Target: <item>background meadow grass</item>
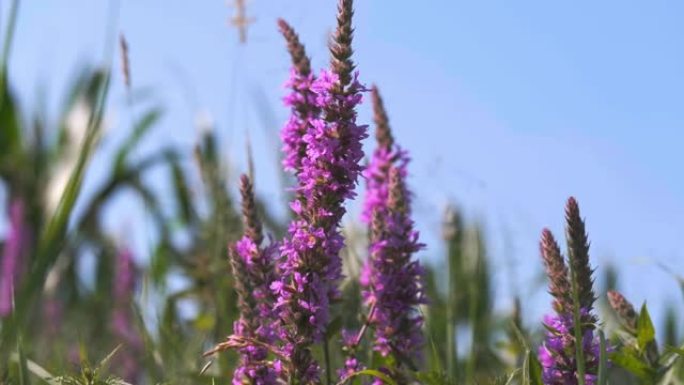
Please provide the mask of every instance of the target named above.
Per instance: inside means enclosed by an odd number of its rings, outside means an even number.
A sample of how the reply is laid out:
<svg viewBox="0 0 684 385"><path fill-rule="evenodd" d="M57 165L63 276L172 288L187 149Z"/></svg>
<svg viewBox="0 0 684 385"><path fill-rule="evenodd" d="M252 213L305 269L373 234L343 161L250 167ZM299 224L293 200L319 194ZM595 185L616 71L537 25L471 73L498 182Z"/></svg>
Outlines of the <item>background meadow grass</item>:
<svg viewBox="0 0 684 385"><path fill-rule="evenodd" d="M25 255L28 272L15 294L13 314L0 322L0 378L7 383L38 383L54 376L67 376L62 381L93 382L87 371L121 345L102 370L102 376L124 376L128 356L140 369L130 381L145 383L227 383L238 356L228 352L208 360L201 354L230 334L237 313L233 281L228 269L227 245L241 236L242 227L236 186L239 172L254 174L260 213L269 232L279 239L288 224L287 187L293 182L281 172L278 133L285 113L278 103L288 66L284 47L270 18L289 15L309 44L316 64L327 60L325 32L335 4L296 6L248 4L247 16L256 18L242 43L235 28L225 23L237 10L215 3L202 12L172 4L166 15L185 40L169 38L140 20L147 6L112 1L105 7L81 3L82 24L50 43L50 47L86 32L86 64L78 59L77 48L33 48L28 26L47 19L54 28L69 19L51 4L42 9L26 2L2 5L4 46L1 66L0 133L0 174L5 207L18 196L25 202L30 243ZM588 169L601 166L606 174L622 169L595 165L599 160L581 137L565 148L541 135L521 148L522 139L491 139L492 133L511 134L494 124L477 135L478 123L492 124L478 112L464 112L470 100L455 110L462 115L456 122L425 115L414 102L419 98L434 100L438 108L450 109L463 95L445 100L443 87L435 86L432 93L405 97L416 84L439 78L433 64L410 55L397 56L408 62L380 74L393 63L377 56L378 41L364 40L384 8L357 5L360 69L382 86L395 132L417 160L410 183L415 187L419 225L428 248L421 256L429 267L427 277L430 306L425 306L427 343L423 383L484 383L516 373L531 373L528 351L535 352L543 332L541 317L549 301L536 243L542 225L561 229L562 199L578 190L590 203L583 206L594 245L592 264L597 267L597 292L601 298L600 316L608 336L616 340L617 324L603 297L608 289L620 287L639 304L645 297L656 304L653 317L661 346L681 347L682 264L674 245L682 222L673 218L683 207L678 184L670 184L662 202L649 201L657 213L672 208L673 213L648 216L641 206L634 213L645 229L633 232L629 208L615 209L644 191L626 188L603 212L599 207L623 185L610 179L594 201L590 186L600 183L601 172L588 171L587 181L579 177ZM344 301L336 310L334 328L359 326L360 300L355 278L365 253L366 239L355 202L344 226L346 236ZM554 163L561 177L550 177L549 199L516 187L546 175L535 157L513 164L534 167L518 179L490 171L512 156L544 147L539 157L572 156L572 145L581 148L577 166ZM134 297L125 306L131 320L132 339L121 338L112 326L116 257L125 248L132 250L136 264ZM412 37L387 28L378 33L405 38L406 46L385 53L412 49L428 58L436 31L415 26ZM130 46L130 88L123 81L118 32L124 31ZM614 366L611 376L613 384L647 383ZM332 339L333 367L340 367L344 361L337 341ZM636 264L633 256L651 250L657 256ZM534 214L516 203L523 199L541 207ZM173 52L187 59L181 65L172 54L160 60L160 52ZM530 126L553 122L561 117L547 115ZM682 383L680 367L673 376L664 383ZM426 36L422 49L416 48L415 36ZM627 178L629 187L644 180ZM503 76L488 64L482 69ZM406 22L401 5L396 16ZM470 173L482 169L486 179ZM557 182L567 171L569 182ZM613 259L596 254L615 252ZM615 242L601 244L601 235ZM522 374L511 381L525 383ZM223 55L207 55L209 48ZM460 164L484 164L472 168Z"/></svg>

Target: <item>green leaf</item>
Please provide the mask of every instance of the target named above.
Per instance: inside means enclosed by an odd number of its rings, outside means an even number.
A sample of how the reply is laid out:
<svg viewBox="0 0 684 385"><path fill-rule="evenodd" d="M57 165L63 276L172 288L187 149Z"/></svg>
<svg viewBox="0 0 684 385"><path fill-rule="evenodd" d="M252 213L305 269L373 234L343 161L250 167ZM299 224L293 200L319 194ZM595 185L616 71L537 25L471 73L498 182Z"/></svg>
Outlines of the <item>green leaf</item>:
<svg viewBox="0 0 684 385"><path fill-rule="evenodd" d="M523 366L521 374L521 384L524 385L531 385L530 366L530 351L531 350L527 349L524 357Z"/></svg>
<svg viewBox="0 0 684 385"><path fill-rule="evenodd" d="M3 163L7 163L6 159L17 155L21 145L21 133L18 120L18 115L14 99L6 85L5 89L0 89L0 92L3 94L0 106L0 159Z"/></svg>
<svg viewBox="0 0 684 385"><path fill-rule="evenodd" d="M185 225L194 221L196 217L189 186L186 179L183 171L178 161L170 161L174 191L180 213L180 217Z"/></svg>
<svg viewBox="0 0 684 385"><path fill-rule="evenodd" d="M457 384L456 380L452 377L448 376L446 372L434 370L427 372L419 372L415 373L416 378L420 384L427 385L455 385Z"/></svg>
<svg viewBox="0 0 684 385"><path fill-rule="evenodd" d="M58 383L53 375L46 370L35 362L25 358L26 364L26 368L34 375L50 385L57 385ZM13 353L10 359L14 362L20 362L19 354Z"/></svg>
<svg viewBox="0 0 684 385"><path fill-rule="evenodd" d="M19 377L19 385L30 385L30 382L28 374L29 373L27 365L27 359L24 352L23 345L23 339L19 337L18 342L18 355Z"/></svg>
<svg viewBox="0 0 684 385"><path fill-rule="evenodd" d="M640 350L644 350L649 344L655 340L655 331L654 326L651 319L645 303L644 303L640 312L637 323L637 340Z"/></svg>
<svg viewBox="0 0 684 385"><path fill-rule="evenodd" d="M636 376L645 381L652 381L655 374L652 368L638 357L632 354L628 354L623 352L618 351L610 354L609 355L611 362L625 369Z"/></svg>
<svg viewBox="0 0 684 385"><path fill-rule="evenodd" d="M681 357L684 357L684 348L672 347L667 347L665 353L670 353L675 354Z"/></svg>
<svg viewBox="0 0 684 385"><path fill-rule="evenodd" d="M329 339L336 335L342 328L343 326L343 321L342 317L338 316L333 319L329 324L326 333L326 338Z"/></svg>
<svg viewBox="0 0 684 385"><path fill-rule="evenodd" d="M608 370L607 359L607 354L606 341L605 336L602 330L598 330L598 335L599 333L600 351L599 363L598 374L598 385L607 385L607 374Z"/></svg>
<svg viewBox="0 0 684 385"><path fill-rule="evenodd" d="M522 385L543 385L541 374L542 370L541 365L535 355L531 351L530 349L526 349L521 375L522 377L521 381Z"/></svg>
<svg viewBox="0 0 684 385"><path fill-rule="evenodd" d="M367 369L355 372L350 375L342 380L339 384L343 384L352 378L362 375L366 375L378 378L386 384L391 385L397 385L395 381L391 378L385 374L377 370L370 369Z"/></svg>
<svg viewBox="0 0 684 385"><path fill-rule="evenodd" d="M543 385L542 378L542 368L541 364L536 356L537 355L532 355L529 364L530 366L529 371L530 377L530 381L532 385Z"/></svg>
<svg viewBox="0 0 684 385"><path fill-rule="evenodd" d="M163 111L161 108L153 108L146 112L140 120L136 122L130 135L118 151L115 160L115 171L118 173L124 171L125 162L130 153L150 129L159 119L162 115Z"/></svg>

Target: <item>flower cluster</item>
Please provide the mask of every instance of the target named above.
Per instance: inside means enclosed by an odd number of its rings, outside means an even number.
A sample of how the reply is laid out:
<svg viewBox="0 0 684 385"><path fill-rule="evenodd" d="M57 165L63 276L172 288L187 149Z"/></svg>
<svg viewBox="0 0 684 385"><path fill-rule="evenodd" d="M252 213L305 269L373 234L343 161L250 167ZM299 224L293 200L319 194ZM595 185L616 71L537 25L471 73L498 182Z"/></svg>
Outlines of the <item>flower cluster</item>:
<svg viewBox="0 0 684 385"><path fill-rule="evenodd" d="M307 87L306 96L302 98L302 92L295 92L297 96L286 101L310 105L307 110L319 112L318 116L310 113L304 121L296 109L284 132L286 155L286 166L294 170L297 178L296 197L291 206L296 216L280 249L282 258L280 266L282 278L271 286L278 298L275 307L283 324L279 337L284 341L283 354L291 358L291 375L303 383L318 382L319 368L308 347L322 340L330 317L330 302L339 296L338 283L342 277L340 251L345 243L339 231L340 222L345 212L344 201L355 196L354 189L362 169L360 162L363 157L362 141L366 136L366 127L356 124L356 107L362 100L362 93L366 89L358 82L358 74L352 72L354 66L351 61L352 15L352 0L342 0L339 7L338 26L331 49L332 57L331 70L323 70ZM291 84L303 84L296 60Z"/></svg>
<svg viewBox="0 0 684 385"><path fill-rule="evenodd" d="M236 279L244 282L237 285L240 298L240 318L234 323L234 335L255 340L247 343L245 347L240 349L241 361L234 373L233 384L239 385L245 382L257 384L275 384L280 373L279 363L272 364L267 361L269 351L265 345L272 344L276 341L275 326L272 309L273 297L269 287L273 280L272 273L272 267L273 259L276 249L275 245L262 249L249 236L244 236L231 248L232 260L241 267L234 267ZM245 292L240 293L241 286Z"/></svg>
<svg viewBox="0 0 684 385"><path fill-rule="evenodd" d="M599 341L594 332L597 319L592 313L595 297L592 286L592 270L589 264L588 243L584 223L580 216L578 205L574 198L570 198L566 207L566 231L568 243L569 269L551 232L545 229L542 234L541 251L547 274L550 278L549 291L554 298L553 306L556 314L545 317L544 323L547 329L545 341L539 350L539 359L542 366L542 377L545 385L575 385L579 383L580 374L577 349L581 349L582 363L585 385L594 385L597 381L599 357ZM582 339L578 343L578 335Z"/></svg>
<svg viewBox="0 0 684 385"><path fill-rule="evenodd" d="M242 338L247 341L239 350L241 357L240 362L233 375L233 385L239 385L245 383L264 385L276 384L281 371L279 362L268 362L268 346L273 344L277 339L276 331L277 325L272 306L275 301L274 295L269 286L275 281L274 272L274 258L278 245L273 243L267 247L260 246L263 240L262 227L257 215L252 183L247 176L243 174L241 182L242 207L245 235L229 248L231 265L238 295L238 305L241 317L234 323L234 336Z"/></svg>
<svg viewBox="0 0 684 385"><path fill-rule="evenodd" d="M0 317L5 317L12 313L13 306L13 299L18 286L23 266L22 256L25 251L27 240L27 228L25 222L25 207L22 200L14 200L11 204L9 209L10 229L2 253L2 257L0 271Z"/></svg>
<svg viewBox="0 0 684 385"><path fill-rule="evenodd" d="M401 361L409 363L420 358L423 341L422 330L423 319L416 307L427 302L425 297L423 280L424 272L419 262L412 256L424 246L418 240L418 233L413 227L413 222L410 216L410 198L405 186L402 172L399 168L393 167L389 171L389 193L386 212L375 211L373 215L370 257L362 272L361 283L365 289L363 294L365 302L373 309L369 320L375 332L374 348L384 356L392 354Z"/></svg>
<svg viewBox="0 0 684 385"><path fill-rule="evenodd" d="M408 174L406 170L410 159L407 152L395 144L389 125L389 120L378 88L374 86L371 93L374 115L374 121L376 128L375 135L377 146L366 169L363 174L367 181L363 210L361 220L365 223L370 224L374 212L386 213L389 194L389 171L391 167L397 167L403 179Z"/></svg>
<svg viewBox="0 0 684 385"><path fill-rule="evenodd" d="M343 204L346 199L354 197L354 189L362 169L359 163L363 156L361 141L365 136L365 127L357 125L355 108L361 101L361 93L364 89L356 79L349 85L341 85L339 77L335 72L323 71L311 87L316 94L315 103L323 112L322 116L311 121L302 139L307 152L300 160L301 168L298 174L297 197L290 206L298 217L289 226L289 235L281 247L283 279L272 285L278 296L277 308L280 316L290 329L284 328L282 337L286 342L285 353L302 361L294 365L297 371L309 373L299 378L309 379L319 370L304 347L321 340L329 320L330 300L338 296L337 284L341 278L341 260L339 254L345 242L338 228L345 211Z"/></svg>
<svg viewBox="0 0 684 385"><path fill-rule="evenodd" d="M370 255L362 270L360 280L364 290L364 300L370 309L369 320L375 332L374 348L384 356L393 354L401 361L408 362L419 358L423 340L421 329L423 321L417 310L418 306L426 302L423 286L423 270L418 261L413 259L413 254L424 246L418 242L418 233L414 230L411 218L410 194L405 185L409 159L407 153L394 143L383 102L377 87L373 87L372 96L377 147L364 174L367 184L362 220L371 224Z"/></svg>
<svg viewBox="0 0 684 385"><path fill-rule="evenodd" d="M306 155L306 146L303 138L306 133L311 122L320 116L320 108L316 103L316 94L311 90L316 77L311 73L310 61L306 54L304 47L299 40L298 36L294 30L286 21L279 19L278 24L280 30L288 44L288 51L291 57L293 65L289 79L286 83L286 87L290 88L291 92L283 98L285 105L290 107L291 113L288 121L281 131L281 138L283 142L283 150L284 154L283 165L286 171L291 171L297 174L301 168L301 161Z"/></svg>
<svg viewBox="0 0 684 385"><path fill-rule="evenodd" d="M544 322L547 329L545 341L539 351L539 359L543 369L542 378L545 385L577 385L577 364L575 352L574 322L572 314L546 315ZM584 353L585 369L585 385L596 385L599 359L599 343L591 328L583 328L582 348ZM583 320L591 317L587 309L581 309L580 313Z"/></svg>

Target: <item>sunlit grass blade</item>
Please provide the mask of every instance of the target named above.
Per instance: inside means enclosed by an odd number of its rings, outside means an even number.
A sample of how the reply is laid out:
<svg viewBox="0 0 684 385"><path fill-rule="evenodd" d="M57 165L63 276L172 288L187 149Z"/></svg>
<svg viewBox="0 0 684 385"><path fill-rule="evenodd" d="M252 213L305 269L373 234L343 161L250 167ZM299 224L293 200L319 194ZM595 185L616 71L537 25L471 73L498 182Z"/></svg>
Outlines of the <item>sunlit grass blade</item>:
<svg viewBox="0 0 684 385"><path fill-rule="evenodd" d="M598 373L598 385L606 385L608 376L608 356L606 340L604 332L601 330L598 331L599 336L600 348L599 364Z"/></svg>

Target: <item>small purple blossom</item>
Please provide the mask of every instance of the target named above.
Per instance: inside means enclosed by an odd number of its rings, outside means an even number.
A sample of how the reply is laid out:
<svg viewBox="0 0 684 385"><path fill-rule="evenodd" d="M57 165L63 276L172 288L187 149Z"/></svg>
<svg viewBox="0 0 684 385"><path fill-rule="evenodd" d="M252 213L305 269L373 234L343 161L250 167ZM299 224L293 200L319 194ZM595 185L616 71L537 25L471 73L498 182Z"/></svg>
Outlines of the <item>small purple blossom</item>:
<svg viewBox="0 0 684 385"><path fill-rule="evenodd" d="M12 313L13 306L13 298L18 287L24 265L23 256L27 244L28 230L25 221L25 207L24 202L20 199L16 199L10 204L9 213L10 226L9 233L5 241L0 268L0 317L5 317Z"/></svg>

